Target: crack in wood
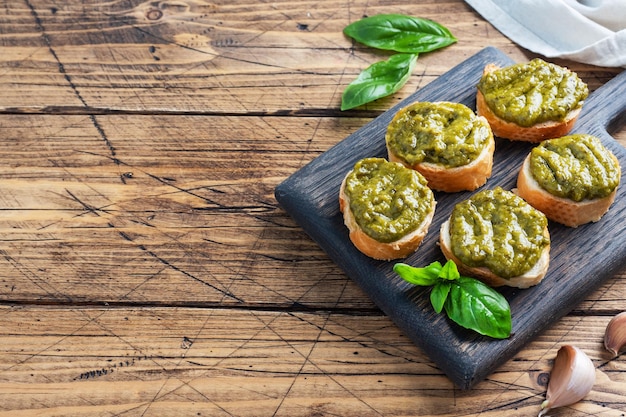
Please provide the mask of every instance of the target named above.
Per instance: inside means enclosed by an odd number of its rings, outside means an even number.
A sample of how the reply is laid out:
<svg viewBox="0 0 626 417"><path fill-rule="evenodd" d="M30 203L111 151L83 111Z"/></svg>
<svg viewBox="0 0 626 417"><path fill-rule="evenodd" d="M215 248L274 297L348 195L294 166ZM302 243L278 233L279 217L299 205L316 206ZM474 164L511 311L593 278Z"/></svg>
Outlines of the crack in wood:
<svg viewBox="0 0 626 417"><path fill-rule="evenodd" d="M56 63L60 74L64 77L70 88L77 98L85 108L89 107L87 103L74 83L70 75L66 70L64 65L53 46L50 38L46 31L40 18L35 8L29 0L25 1L34 19L37 28L49 51ZM95 115L91 114L89 116L91 122L101 139L105 144L109 151L113 161L117 165L119 165L119 161L116 157L116 151L97 119ZM124 176L120 176L120 181L125 182Z"/></svg>

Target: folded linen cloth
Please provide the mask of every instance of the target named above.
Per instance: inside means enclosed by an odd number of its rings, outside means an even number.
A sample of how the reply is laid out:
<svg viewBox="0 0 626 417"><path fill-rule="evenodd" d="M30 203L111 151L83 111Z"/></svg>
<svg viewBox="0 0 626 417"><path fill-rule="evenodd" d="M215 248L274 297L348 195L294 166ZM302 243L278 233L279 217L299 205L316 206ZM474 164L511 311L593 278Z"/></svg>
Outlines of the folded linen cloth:
<svg viewBox="0 0 626 417"><path fill-rule="evenodd" d="M466 0L466 2L507 37L521 46L546 57L557 57L599 66L614 67L626 67L626 0Z"/></svg>

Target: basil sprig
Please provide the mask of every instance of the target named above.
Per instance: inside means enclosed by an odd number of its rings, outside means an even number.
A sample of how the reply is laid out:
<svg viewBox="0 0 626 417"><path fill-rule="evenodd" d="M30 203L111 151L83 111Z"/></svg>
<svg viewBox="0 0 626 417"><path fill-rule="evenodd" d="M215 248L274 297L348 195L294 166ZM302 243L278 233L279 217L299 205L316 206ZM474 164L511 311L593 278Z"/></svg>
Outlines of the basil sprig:
<svg viewBox="0 0 626 417"><path fill-rule="evenodd" d="M412 54L429 52L449 45L457 41L450 31L439 23L426 19L398 14L382 14L364 18L349 25L344 28L344 34L365 45L374 48Z"/></svg>
<svg viewBox="0 0 626 417"><path fill-rule="evenodd" d="M510 336L512 325L510 307L505 297L495 290L477 279L461 276L455 263L449 259L443 267L440 262L434 262L423 268L418 268L402 263L394 264L394 271L407 282L419 286L431 286L430 300L434 310L439 314L444 308L449 318L463 327L493 338L504 339Z"/></svg>
<svg viewBox="0 0 626 417"><path fill-rule="evenodd" d="M363 44L375 48L403 53L399 55L393 55L386 61L377 62L366 69L347 87L342 96L341 110L348 110L394 93L400 89L408 80L412 72L419 54L436 50L456 42L457 40L448 29L438 23L426 19L398 14L382 14L364 18L349 25L344 28L344 34Z"/></svg>

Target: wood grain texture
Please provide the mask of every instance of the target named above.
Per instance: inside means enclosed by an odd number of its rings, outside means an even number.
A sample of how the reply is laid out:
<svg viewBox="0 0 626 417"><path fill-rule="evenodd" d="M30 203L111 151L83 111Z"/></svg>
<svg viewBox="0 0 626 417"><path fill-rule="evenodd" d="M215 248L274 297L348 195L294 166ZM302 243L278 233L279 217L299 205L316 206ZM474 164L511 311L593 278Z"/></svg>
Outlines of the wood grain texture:
<svg viewBox="0 0 626 417"><path fill-rule="evenodd" d="M624 309L625 271L621 271L470 391L459 391L444 374L301 229L274 200L274 188L286 178L385 111L485 47L493 45L517 62L536 56L514 45L460 0L432 1L275 1L271 2L182 0L105 2L27 0L6 2L0 10L0 341L0 416L436 416L535 416L545 395L547 375L559 345L566 343L582 346L596 364L598 382L586 400L554 412L554 416L624 416L626 390L624 356L609 361L601 347L601 334L609 318ZM399 93L350 112L339 112L340 94L361 69L387 56L351 42L340 33L347 24L367 15L392 12L427 17L446 25L460 40L448 49L421 56L407 85ZM615 77L621 70L555 60L573 69L595 90ZM626 144L623 116L612 125L611 133Z"/></svg>
<svg viewBox="0 0 626 417"><path fill-rule="evenodd" d="M384 415L456 416L460 415L517 416L536 415L542 400L554 350L565 335L574 340L587 340L578 345L588 353L596 366L596 385L586 399L567 411L567 415L618 415L626 397L626 370L622 360L611 361L600 348L601 329L609 320L601 317L568 317L529 345L514 361L508 362L481 384L482 388L470 391L458 391L386 317L380 315L366 316L338 313L292 313L238 309L134 308L125 309L97 308L74 309L37 307L4 307L0 312L7 325L2 327L0 335L5 342L0 358L4 366L0 378L0 402L6 412L0 411L0 416L43 415L108 415L152 416L175 415L245 416L274 415L280 416L309 415L375 416ZM54 409L45 409L54 403Z"/></svg>
<svg viewBox="0 0 626 417"><path fill-rule="evenodd" d="M498 47L517 60L525 60L529 55L515 47L461 1L445 1L428 3L347 1L341 2L284 0L271 3L236 1L93 2L87 5L72 1L60 5L56 2L32 0L0 16L0 24L6 28L0 67L13 69L0 78L0 91L4 92L0 109L7 111L83 112L146 111L249 114L253 113L312 112L328 114L339 107L342 90L365 67L387 55L353 43L342 34L343 27L363 16L386 12L404 13L433 19L449 27L459 40L451 52L441 51L420 56L413 76L398 95L367 106L369 110L382 111L487 45ZM617 71L576 64L575 68L587 69L586 81L595 89L615 75Z"/></svg>

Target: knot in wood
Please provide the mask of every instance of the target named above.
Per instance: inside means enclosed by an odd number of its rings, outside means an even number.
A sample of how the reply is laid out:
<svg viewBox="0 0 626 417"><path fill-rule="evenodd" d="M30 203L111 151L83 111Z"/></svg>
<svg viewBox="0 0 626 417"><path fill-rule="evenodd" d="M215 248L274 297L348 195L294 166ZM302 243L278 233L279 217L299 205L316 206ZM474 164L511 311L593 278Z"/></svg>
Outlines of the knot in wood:
<svg viewBox="0 0 626 417"><path fill-rule="evenodd" d="M545 372L541 372L537 377L537 382L539 386L546 387L548 384L550 378L550 374Z"/></svg>
<svg viewBox="0 0 626 417"><path fill-rule="evenodd" d="M146 18L149 20L158 20L162 18L163 17L163 13L161 10L155 9L151 9L146 12Z"/></svg>

